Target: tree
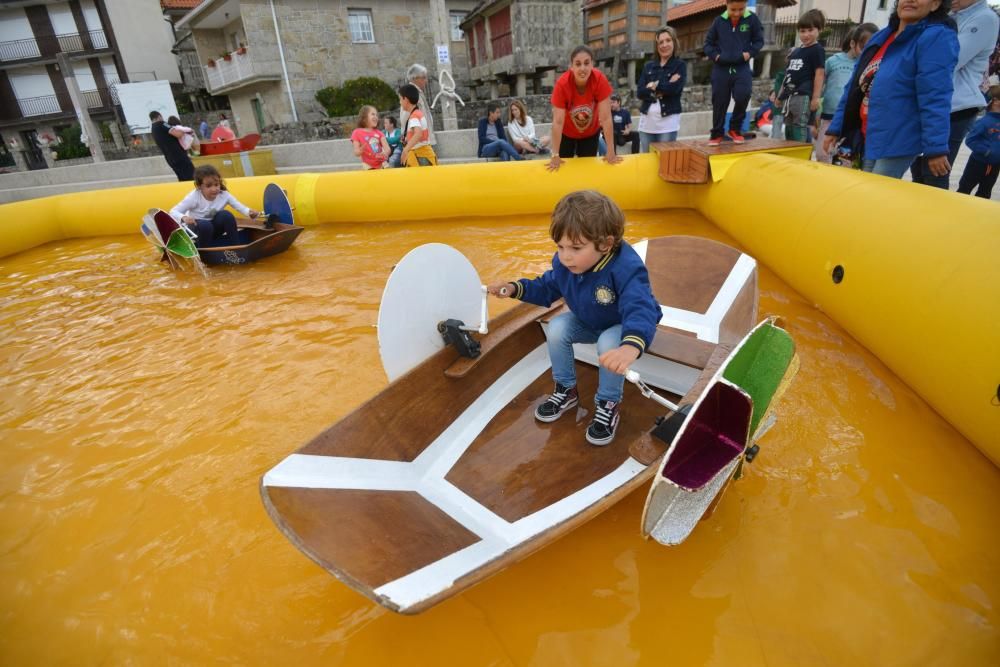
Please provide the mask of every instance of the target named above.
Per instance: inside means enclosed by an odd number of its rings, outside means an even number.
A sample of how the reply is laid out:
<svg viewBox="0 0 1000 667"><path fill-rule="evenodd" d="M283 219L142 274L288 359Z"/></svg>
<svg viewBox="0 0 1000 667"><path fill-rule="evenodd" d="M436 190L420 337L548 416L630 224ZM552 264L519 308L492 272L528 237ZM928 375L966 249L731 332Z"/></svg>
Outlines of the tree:
<svg viewBox="0 0 1000 667"><path fill-rule="evenodd" d="M383 81L375 77L362 77L347 81L340 87L327 87L317 91L315 98L326 110L328 116L345 116L357 114L363 105L369 104L381 110L398 107L398 96L395 90Z"/></svg>

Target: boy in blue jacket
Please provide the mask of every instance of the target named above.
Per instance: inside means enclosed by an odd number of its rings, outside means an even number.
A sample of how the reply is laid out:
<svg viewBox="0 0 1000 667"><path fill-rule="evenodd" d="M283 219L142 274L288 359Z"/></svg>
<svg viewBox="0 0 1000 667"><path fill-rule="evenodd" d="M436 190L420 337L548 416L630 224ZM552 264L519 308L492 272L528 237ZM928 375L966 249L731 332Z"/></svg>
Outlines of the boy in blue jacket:
<svg viewBox="0 0 1000 667"><path fill-rule="evenodd" d="M1000 168L1000 85L992 85L989 90L991 101L986 113L973 127L964 143L973 151L969 157L958 187L958 192L968 194L978 185L976 196L990 199Z"/></svg>
<svg viewBox="0 0 1000 667"><path fill-rule="evenodd" d="M550 234L558 249L552 260L552 268L537 278L489 285L490 294L504 298L508 296L545 307L562 297L570 310L549 321L547 337L555 391L535 409L535 418L542 422L553 422L579 403L572 343L596 343L600 366L595 414L586 432L586 441L602 447L613 440L619 420L619 407L623 393L624 373L652 342L662 311L652 292L646 267L634 249L623 239L625 216L612 200L595 191L587 190L567 194L557 205L552 216Z"/></svg>
<svg viewBox="0 0 1000 667"><path fill-rule="evenodd" d="M706 56L714 63L711 76L713 112L713 125L708 145L717 146L722 142L725 119L731 97L735 103L730 121L728 136L737 144L744 143L741 131L752 90L752 73L749 63L750 59L758 55L764 44L762 24L755 14L746 9L746 0L727 0L725 12L713 21L706 36L704 50Z"/></svg>

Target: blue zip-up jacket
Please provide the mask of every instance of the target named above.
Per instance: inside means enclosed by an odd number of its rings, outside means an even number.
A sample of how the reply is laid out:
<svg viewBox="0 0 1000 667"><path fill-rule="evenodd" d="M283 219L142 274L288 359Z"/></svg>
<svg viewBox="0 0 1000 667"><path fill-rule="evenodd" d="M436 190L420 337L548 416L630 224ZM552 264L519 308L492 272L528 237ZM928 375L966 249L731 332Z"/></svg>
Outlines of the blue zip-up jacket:
<svg viewBox="0 0 1000 667"><path fill-rule="evenodd" d="M974 156L978 159L994 166L1000 165L1000 112L987 112L984 117L977 121L970 132L966 140L967 146L971 149Z"/></svg>
<svg viewBox="0 0 1000 667"><path fill-rule="evenodd" d="M659 55L654 60L647 62L644 66L638 83L637 96L641 101L640 112L645 115L653 102L658 98L660 102L661 116L667 116L681 113L681 96L686 80L686 63L678 57L672 57L661 67ZM658 82L655 91L648 89L647 85L654 81ZM670 78L677 73L681 77L675 82L670 82Z"/></svg>
<svg viewBox="0 0 1000 667"><path fill-rule="evenodd" d="M984 0L951 14L958 24L959 56L954 75L954 91L951 107L952 112L983 107L984 101L980 86L996 44L998 32L1000 28L1000 18Z"/></svg>
<svg viewBox="0 0 1000 667"><path fill-rule="evenodd" d="M622 343L636 347L641 355L653 340L662 312L652 292L646 267L641 258L627 242L622 241L620 246L602 257L594 267L582 274L573 274L560 263L557 252L553 257L551 269L535 279L521 279L515 283L514 298L545 307L562 297L573 314L588 326L597 331L602 331L617 324L622 324Z"/></svg>
<svg viewBox="0 0 1000 667"><path fill-rule="evenodd" d="M748 64L743 57L744 52L749 53L751 58L756 57L764 45L763 26L755 13L745 10L736 27L731 24L728 10L713 21L706 35L704 49L705 55L718 66L729 67Z"/></svg>
<svg viewBox="0 0 1000 667"><path fill-rule="evenodd" d="M928 17L905 29L887 48L870 92L868 122L864 148L864 159L879 159L922 154L928 158L949 154L949 145L951 100L953 91L953 75L959 52L957 33L953 21ZM860 89L859 77L877 52L898 26L898 19L871 37L854 69L849 87L842 97L826 134L834 136L849 136L860 129L860 109L863 96Z"/></svg>
<svg viewBox="0 0 1000 667"><path fill-rule="evenodd" d="M478 121L478 147L477 156L482 158L482 149L493 140L488 139L486 133L488 125L488 119L485 116ZM502 121L498 118L494 125L497 132L497 138L500 140L506 140L505 132Z"/></svg>

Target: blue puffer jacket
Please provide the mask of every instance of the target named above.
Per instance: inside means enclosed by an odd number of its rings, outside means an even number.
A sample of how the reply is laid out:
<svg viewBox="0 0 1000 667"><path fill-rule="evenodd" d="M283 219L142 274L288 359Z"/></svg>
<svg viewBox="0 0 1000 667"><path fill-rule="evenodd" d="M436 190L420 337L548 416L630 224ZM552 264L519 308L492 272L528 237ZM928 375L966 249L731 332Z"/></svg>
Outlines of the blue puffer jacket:
<svg viewBox="0 0 1000 667"><path fill-rule="evenodd" d="M869 113L864 152L865 159L879 159L922 154L927 157L947 155L949 151L950 117L954 70L958 60L959 46L954 22L947 18L935 19L928 17L904 30L887 49L874 80L869 99ZM871 37L854 70L849 86L842 98L826 135L849 136L860 128L860 108L863 97L859 84L859 77L877 52L895 30L893 23L898 24L897 20Z"/></svg>
<svg viewBox="0 0 1000 667"><path fill-rule="evenodd" d="M987 112L973 127L966 140L966 144L972 151L975 157L991 165L1000 165L1000 112Z"/></svg>
<svg viewBox="0 0 1000 667"><path fill-rule="evenodd" d="M681 94L686 82L686 63L678 57L672 57L661 67L659 57L645 64L638 83L637 96L641 101L640 113L646 114L653 101L659 98L662 117L681 113ZM653 81L658 82L655 91L648 89L647 85ZM670 82L671 77L676 74L681 77L675 82Z"/></svg>

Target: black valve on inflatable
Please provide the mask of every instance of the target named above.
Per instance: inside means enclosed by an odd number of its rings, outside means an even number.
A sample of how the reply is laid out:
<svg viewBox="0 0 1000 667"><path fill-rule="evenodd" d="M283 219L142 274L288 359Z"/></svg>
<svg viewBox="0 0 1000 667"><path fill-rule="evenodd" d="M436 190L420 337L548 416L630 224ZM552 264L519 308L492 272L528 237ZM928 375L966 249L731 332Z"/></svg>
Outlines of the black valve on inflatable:
<svg viewBox="0 0 1000 667"><path fill-rule="evenodd" d="M274 229L275 223L282 221L277 213L272 213L267 215L265 220L264 225L266 229Z"/></svg>
<svg viewBox="0 0 1000 667"><path fill-rule="evenodd" d="M453 345L462 356L470 358L478 357L480 353L480 343L476 340L466 331L461 328L465 325L462 321L454 319L449 319L438 323L437 327L447 345Z"/></svg>

